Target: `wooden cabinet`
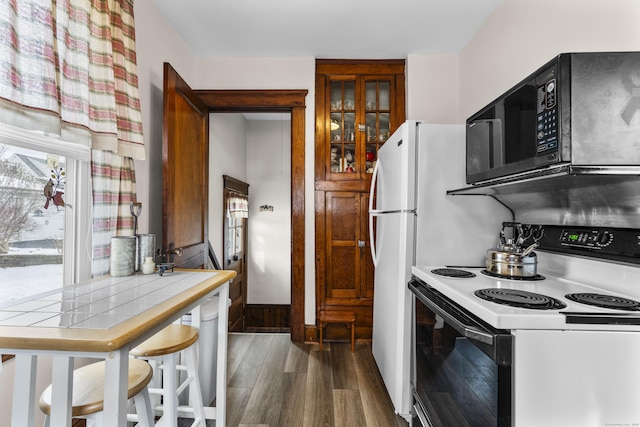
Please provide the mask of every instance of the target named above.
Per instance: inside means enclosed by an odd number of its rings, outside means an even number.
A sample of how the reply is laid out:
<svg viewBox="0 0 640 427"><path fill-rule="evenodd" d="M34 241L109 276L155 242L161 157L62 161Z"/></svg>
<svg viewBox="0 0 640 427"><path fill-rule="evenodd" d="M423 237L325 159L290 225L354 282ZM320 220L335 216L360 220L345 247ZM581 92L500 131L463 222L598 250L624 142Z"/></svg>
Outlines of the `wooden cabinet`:
<svg viewBox="0 0 640 427"><path fill-rule="evenodd" d="M370 251L368 218L369 188L378 150L405 119L404 60L361 60L316 60L316 139L315 162L316 256L317 314L322 310L347 310L356 313L356 338L363 341L371 338L374 269ZM326 339L348 340L349 332L345 327L326 328Z"/></svg>
<svg viewBox="0 0 640 427"><path fill-rule="evenodd" d="M373 270L368 239L367 220L366 216L369 194L341 191L326 191L325 196L325 214L326 220L325 229L326 245L325 252L327 261L326 266L326 281L325 304L341 304L347 300L354 300L373 297Z"/></svg>

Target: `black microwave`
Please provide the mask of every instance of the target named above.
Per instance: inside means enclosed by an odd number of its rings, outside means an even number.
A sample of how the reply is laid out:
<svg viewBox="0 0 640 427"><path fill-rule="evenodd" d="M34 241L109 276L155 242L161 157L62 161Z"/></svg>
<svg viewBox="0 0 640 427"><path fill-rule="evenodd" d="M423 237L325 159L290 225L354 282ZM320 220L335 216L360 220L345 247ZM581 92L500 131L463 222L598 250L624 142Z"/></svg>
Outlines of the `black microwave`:
<svg viewBox="0 0 640 427"><path fill-rule="evenodd" d="M640 52L597 52L593 53L568 53L560 54L468 119L466 123L466 176L468 184L476 184L541 170L564 164L579 165L640 165Z"/></svg>

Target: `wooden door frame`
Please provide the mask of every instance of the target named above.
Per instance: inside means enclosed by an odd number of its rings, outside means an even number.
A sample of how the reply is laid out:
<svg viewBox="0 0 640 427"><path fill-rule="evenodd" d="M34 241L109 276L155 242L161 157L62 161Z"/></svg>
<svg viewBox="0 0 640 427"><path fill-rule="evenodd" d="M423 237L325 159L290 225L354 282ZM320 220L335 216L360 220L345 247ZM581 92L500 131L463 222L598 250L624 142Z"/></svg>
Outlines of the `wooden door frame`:
<svg viewBox="0 0 640 427"><path fill-rule="evenodd" d="M247 290L248 281L247 268L248 229L248 218L243 218L242 247L242 254L239 271L236 270L237 274L233 281L229 286L231 302L229 309L229 332L233 331L240 332L244 331L246 326L245 317ZM229 269L228 245L229 233L229 225L228 221L229 215L229 207L228 200L231 195L242 195L249 199L249 184L225 174L223 174L223 254L222 268ZM232 323L233 299L232 290L239 283L242 302L241 300L240 330L237 329L237 324Z"/></svg>
<svg viewBox="0 0 640 427"><path fill-rule="evenodd" d="M291 232L292 236L291 247L291 341L296 342L303 342L305 325L304 320L305 274L305 209L305 99L309 90L194 90L207 106L210 113L227 112L287 112L291 114Z"/></svg>

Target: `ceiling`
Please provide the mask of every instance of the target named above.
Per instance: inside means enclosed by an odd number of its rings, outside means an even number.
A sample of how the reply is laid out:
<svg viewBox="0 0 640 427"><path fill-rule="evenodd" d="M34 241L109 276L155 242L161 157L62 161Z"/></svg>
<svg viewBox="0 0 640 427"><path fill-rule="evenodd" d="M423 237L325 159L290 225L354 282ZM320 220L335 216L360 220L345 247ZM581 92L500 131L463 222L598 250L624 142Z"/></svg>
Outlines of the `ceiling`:
<svg viewBox="0 0 640 427"><path fill-rule="evenodd" d="M317 58L382 59L401 59L410 54L456 54L463 48L503 0L233 0L152 0L160 11L196 56L243 57L272 57L311 56Z"/></svg>

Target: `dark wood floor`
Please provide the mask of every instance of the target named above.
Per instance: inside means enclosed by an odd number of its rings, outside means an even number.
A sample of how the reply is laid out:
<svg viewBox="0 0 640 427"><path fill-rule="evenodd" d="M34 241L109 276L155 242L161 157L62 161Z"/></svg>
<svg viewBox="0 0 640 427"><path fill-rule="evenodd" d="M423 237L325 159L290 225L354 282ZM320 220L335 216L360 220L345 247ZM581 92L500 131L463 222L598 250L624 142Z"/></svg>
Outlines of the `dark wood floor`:
<svg viewBox="0 0 640 427"><path fill-rule="evenodd" d="M317 344L291 344L290 334L242 333L230 333L228 343L227 427L408 427L408 422L396 415L372 355L370 344L356 344L354 354L350 350L350 343L324 343L322 352ZM179 426L190 426L193 420L180 419ZM85 426L84 421L75 420L73 427ZM206 427L215 427L215 421L209 420Z"/></svg>
<svg viewBox="0 0 640 427"><path fill-rule="evenodd" d="M228 351L227 426L252 427L330 426L343 427L373 426L388 427L406 427L409 423L395 414L368 344L357 344L353 354L350 350L350 343L325 343L321 353L317 344L291 344L289 334L239 334L231 333L229 337Z"/></svg>

